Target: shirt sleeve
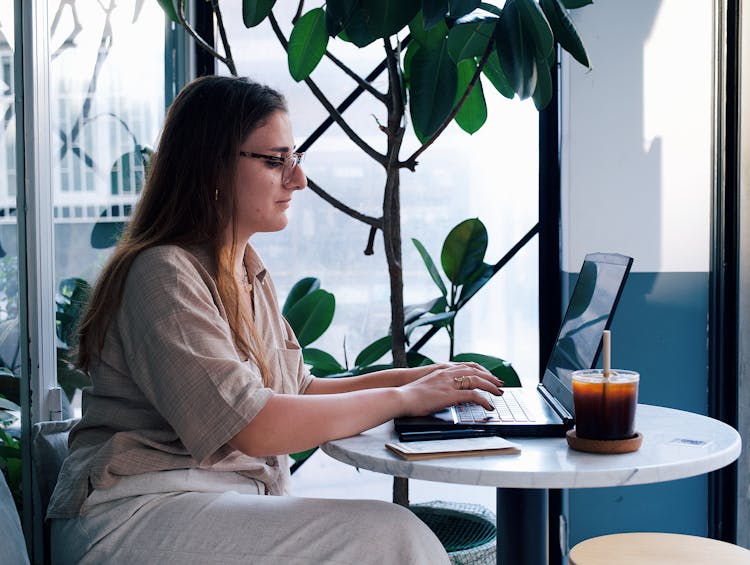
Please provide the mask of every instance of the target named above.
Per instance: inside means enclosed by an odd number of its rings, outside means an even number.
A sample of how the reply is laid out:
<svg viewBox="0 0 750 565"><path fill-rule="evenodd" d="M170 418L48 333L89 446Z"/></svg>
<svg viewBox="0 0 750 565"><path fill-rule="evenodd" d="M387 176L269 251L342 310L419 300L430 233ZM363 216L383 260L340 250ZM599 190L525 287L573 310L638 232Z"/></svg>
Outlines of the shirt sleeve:
<svg viewBox="0 0 750 565"><path fill-rule="evenodd" d="M253 362L241 359L235 348L228 323L222 315L223 309L212 296L210 275L186 252L176 247L159 247L144 251L135 260L128 275L117 319L131 376L147 398L173 428L192 457L202 464L210 461L211 456L253 419L274 393L264 386L259 370Z"/></svg>

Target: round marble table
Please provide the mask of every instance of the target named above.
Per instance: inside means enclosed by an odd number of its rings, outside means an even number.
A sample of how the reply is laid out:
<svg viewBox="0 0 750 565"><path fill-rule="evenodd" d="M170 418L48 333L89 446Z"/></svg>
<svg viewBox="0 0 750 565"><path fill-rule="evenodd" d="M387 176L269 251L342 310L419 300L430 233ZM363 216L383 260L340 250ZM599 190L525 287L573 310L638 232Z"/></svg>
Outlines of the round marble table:
<svg viewBox="0 0 750 565"><path fill-rule="evenodd" d="M349 465L394 476L432 481L497 487L497 509L498 531L498 564L546 564L548 552L547 531L548 488L561 489L620 486L669 481L699 475L724 467L738 458L741 450L741 437L732 427L709 417L674 409L638 404L635 429L644 435L643 443L638 451L626 454L604 455L579 452L569 448L564 438L510 438L521 446L521 453L512 455L457 457L419 461L406 461L387 450L383 444L397 439L390 423L356 436L326 443L321 448L328 455Z"/></svg>

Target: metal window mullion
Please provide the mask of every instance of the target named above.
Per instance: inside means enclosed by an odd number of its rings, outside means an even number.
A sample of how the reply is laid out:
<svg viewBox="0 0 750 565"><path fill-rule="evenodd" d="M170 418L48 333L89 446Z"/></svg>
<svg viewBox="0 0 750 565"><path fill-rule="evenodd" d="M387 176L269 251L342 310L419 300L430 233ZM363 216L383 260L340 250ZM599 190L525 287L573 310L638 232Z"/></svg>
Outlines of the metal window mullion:
<svg viewBox="0 0 750 565"><path fill-rule="evenodd" d="M19 282L22 295L21 336L22 367L30 389L30 417L32 423L59 417L58 392L50 392L57 388L54 298L54 245L51 159L52 155L50 130L49 29L46 2L22 2L23 47L22 62L23 88L23 143L24 185L18 196L18 206L24 213L18 215L19 231Z"/></svg>

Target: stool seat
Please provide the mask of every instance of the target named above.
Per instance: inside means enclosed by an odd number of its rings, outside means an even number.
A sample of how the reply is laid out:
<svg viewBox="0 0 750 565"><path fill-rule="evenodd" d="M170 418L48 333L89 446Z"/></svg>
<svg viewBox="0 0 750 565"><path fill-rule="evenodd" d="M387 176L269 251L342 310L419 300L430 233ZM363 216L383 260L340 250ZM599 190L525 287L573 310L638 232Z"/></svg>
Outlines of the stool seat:
<svg viewBox="0 0 750 565"><path fill-rule="evenodd" d="M711 565L715 564L730 565L750 565L750 551L736 545L708 538L690 535L663 533L624 533L601 536L589 539L576 544L571 550L569 556L569 565L618 565L622 564L635 565Z"/></svg>

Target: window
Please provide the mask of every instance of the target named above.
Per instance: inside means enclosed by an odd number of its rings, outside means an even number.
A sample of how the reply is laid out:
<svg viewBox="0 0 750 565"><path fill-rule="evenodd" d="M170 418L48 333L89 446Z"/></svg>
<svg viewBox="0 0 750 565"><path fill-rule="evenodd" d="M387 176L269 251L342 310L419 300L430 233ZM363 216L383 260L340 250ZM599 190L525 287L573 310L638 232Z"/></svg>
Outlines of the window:
<svg viewBox="0 0 750 565"><path fill-rule="evenodd" d="M538 113L531 102L507 101L486 82L484 90L489 110L488 122L471 137L453 123L421 157L415 174L402 169L401 177L405 304L417 304L439 296L410 238L419 239L438 263L442 244L450 229L464 219L478 217L487 227L490 239L486 262L497 262L538 220ZM374 256L364 256L369 228L339 212L308 190L295 195L288 228L281 233L255 236L254 241L272 273L282 301L296 280L313 275L338 299L334 325L314 346L325 349L343 363L345 350L350 363L361 349L387 333L390 321L389 288L386 263L380 237L376 240ZM530 383L538 380L537 252L535 239L486 286L458 316L456 352L469 351L499 356L510 361ZM303 83L294 83L287 70L286 56L267 22L249 30L242 23L241 1L222 1L222 11L238 72L278 89L287 96L298 145L319 126L328 114ZM303 166L307 175L338 199L369 215L380 216L385 176L381 167L362 153L337 126L333 126L309 149ZM382 105L365 93L343 114L356 131L378 150L384 150L385 140L376 123L385 119ZM329 50L364 76L383 60L382 44L376 42L361 51L339 40L329 42ZM325 58L311 76L335 105L357 86ZM421 352L438 361L448 358L448 340L443 331ZM287 38L296 5L278 5L273 9ZM406 157L420 146L408 124L402 156ZM385 92L385 73L373 85ZM217 72L227 74L227 69L217 62Z"/></svg>
<svg viewBox="0 0 750 565"><path fill-rule="evenodd" d="M75 339L71 333L78 316L77 305L78 293L94 282L137 198L144 180L144 163L155 144L164 115L164 60L165 29L163 13L156 2L128 1L115 2L49 2L50 39L50 132L52 143L50 165L52 169L57 319L58 355L64 357ZM58 381L72 400L81 378L68 365L58 362Z"/></svg>

